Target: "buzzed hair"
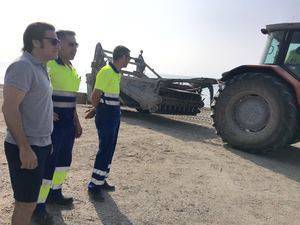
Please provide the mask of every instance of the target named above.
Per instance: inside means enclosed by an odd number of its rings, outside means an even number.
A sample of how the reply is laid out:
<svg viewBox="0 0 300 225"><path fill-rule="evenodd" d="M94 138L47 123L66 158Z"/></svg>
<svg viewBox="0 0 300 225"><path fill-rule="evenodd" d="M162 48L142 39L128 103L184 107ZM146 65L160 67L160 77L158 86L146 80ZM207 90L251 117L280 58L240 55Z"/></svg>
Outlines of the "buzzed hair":
<svg viewBox="0 0 300 225"><path fill-rule="evenodd" d="M117 60L123 56L125 55L129 55L130 54L130 50L127 47L120 45L116 47L115 48L113 51L113 60Z"/></svg>
<svg viewBox="0 0 300 225"><path fill-rule="evenodd" d="M73 31L67 30L60 30L56 32L58 39L60 39L61 40L65 38L65 36L70 35L70 36L74 36L77 34Z"/></svg>

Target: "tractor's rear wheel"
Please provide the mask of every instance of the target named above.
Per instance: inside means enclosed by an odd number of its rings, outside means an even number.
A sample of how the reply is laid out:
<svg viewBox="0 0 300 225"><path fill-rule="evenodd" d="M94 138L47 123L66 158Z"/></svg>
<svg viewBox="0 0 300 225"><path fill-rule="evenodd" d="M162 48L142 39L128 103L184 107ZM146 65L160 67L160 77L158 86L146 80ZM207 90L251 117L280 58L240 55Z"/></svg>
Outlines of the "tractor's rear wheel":
<svg viewBox="0 0 300 225"><path fill-rule="evenodd" d="M266 74L244 74L234 77L225 83L225 88L219 92L212 107L213 112L212 115L217 132L225 142L235 148L254 153L263 153L284 147L290 143L294 137L298 126L297 104L292 90L280 79L274 76Z"/></svg>

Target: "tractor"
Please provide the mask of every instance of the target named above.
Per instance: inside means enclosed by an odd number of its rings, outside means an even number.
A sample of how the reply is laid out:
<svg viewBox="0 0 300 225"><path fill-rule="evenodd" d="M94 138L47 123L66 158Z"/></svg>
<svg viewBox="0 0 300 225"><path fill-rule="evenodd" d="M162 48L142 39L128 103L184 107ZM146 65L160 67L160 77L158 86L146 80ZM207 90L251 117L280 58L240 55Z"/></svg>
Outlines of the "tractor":
<svg viewBox="0 0 300 225"><path fill-rule="evenodd" d="M220 81L219 90L215 97L212 106L212 114L213 124L216 129L217 133L225 143L234 148L251 153L262 154L284 148L291 144L295 143L299 138L299 116L300 94L300 23L283 23L268 25L261 30L262 34L268 35L266 47L260 65L243 65L222 74Z"/></svg>

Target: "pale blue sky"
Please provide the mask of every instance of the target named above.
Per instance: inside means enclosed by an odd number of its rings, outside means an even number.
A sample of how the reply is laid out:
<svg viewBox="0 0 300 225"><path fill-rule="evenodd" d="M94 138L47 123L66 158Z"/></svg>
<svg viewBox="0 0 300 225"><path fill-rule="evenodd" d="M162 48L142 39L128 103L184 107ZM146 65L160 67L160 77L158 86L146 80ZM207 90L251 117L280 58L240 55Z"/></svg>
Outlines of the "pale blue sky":
<svg viewBox="0 0 300 225"><path fill-rule="evenodd" d="M90 64L92 60L96 43L100 41L105 49L110 49L119 44L127 45L132 51L132 55L137 56L140 49L144 49L144 58L156 71L162 74L177 74L185 76L202 76L219 78L222 72L242 64L254 64L259 62L263 50L266 37L260 33L260 29L267 24L285 22L300 22L300 0L264 0L253 0L249 1L235 0L211 0L207 1L201 0L153 0L149 1L139 0L119 0L71 1L63 0L40 1L30 0L22 1L10 0L2 3L0 17L1 25L0 60L1 74L6 65L20 54L20 50L22 46L22 34L29 23L37 21L45 21L53 24L58 29L71 29L77 33L77 39L80 44L74 64L82 77L90 70Z"/></svg>

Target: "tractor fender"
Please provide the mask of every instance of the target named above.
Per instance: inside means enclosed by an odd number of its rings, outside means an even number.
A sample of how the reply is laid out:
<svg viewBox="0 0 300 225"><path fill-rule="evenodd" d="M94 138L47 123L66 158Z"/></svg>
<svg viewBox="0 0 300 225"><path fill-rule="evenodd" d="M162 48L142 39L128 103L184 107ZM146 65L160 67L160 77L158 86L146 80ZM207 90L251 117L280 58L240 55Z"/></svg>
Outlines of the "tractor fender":
<svg viewBox="0 0 300 225"><path fill-rule="evenodd" d="M296 97L298 105L300 105L300 81L299 81L295 78L288 72L281 67L277 65L243 65L233 69L222 74L221 82L225 82L230 79L236 76L238 76L247 73L266 73L274 75L272 76L277 76L281 78L284 82L285 81L288 86L290 86L294 93Z"/></svg>

